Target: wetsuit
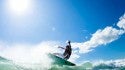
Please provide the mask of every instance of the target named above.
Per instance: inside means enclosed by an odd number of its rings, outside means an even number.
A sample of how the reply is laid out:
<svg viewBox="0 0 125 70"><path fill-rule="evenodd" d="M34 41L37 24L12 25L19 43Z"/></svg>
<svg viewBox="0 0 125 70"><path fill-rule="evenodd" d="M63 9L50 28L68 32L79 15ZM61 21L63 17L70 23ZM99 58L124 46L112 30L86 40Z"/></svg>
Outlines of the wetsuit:
<svg viewBox="0 0 125 70"><path fill-rule="evenodd" d="M65 60L66 58L66 60L69 59L69 56L70 58L72 51L70 43L69 45L67 45L65 50L63 54Z"/></svg>

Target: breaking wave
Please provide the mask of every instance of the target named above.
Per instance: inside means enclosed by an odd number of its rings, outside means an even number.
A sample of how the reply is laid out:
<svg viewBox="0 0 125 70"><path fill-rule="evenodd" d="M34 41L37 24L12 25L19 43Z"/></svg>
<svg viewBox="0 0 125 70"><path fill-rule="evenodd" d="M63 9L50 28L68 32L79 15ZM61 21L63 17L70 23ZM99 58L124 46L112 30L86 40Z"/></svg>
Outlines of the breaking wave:
<svg viewBox="0 0 125 70"><path fill-rule="evenodd" d="M125 66L121 65L122 66L118 65L120 66L116 65L115 66L115 62L114 64L113 62L109 64L103 63L99 63L101 64L94 65L94 63L88 62L84 63L80 65L72 66L62 66L54 65L50 65L50 67L43 67L43 64L38 63L40 64L32 63L26 63L16 62L6 59L2 57L0 57L0 70L125 70Z"/></svg>
<svg viewBox="0 0 125 70"><path fill-rule="evenodd" d="M23 45L18 44L14 45L16 44L10 46L6 45L0 45L0 70L125 70L125 59L113 61L106 61L108 62L104 61L100 62L101 61L91 62L84 62L83 64L74 66L65 66L67 65L60 66L56 64L52 64L53 60L49 57L47 55L48 53L53 52L60 52L56 49L54 49L54 46L57 45L57 41L56 43L52 42L43 42L37 45Z"/></svg>

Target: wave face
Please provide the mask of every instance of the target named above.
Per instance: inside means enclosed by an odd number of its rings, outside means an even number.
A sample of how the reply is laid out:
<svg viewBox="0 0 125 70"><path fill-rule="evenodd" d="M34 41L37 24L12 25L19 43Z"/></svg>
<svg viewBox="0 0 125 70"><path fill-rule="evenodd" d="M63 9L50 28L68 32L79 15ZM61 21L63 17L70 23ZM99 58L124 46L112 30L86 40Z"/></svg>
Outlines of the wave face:
<svg viewBox="0 0 125 70"><path fill-rule="evenodd" d="M2 57L0 57L0 70L125 70L125 66L117 66L114 64L113 63L107 64L102 63L97 65L93 65L92 63L88 62L85 63L81 65L77 66L65 66L51 65L52 66L48 67L47 68L42 66L42 64L29 63L25 63L15 62Z"/></svg>

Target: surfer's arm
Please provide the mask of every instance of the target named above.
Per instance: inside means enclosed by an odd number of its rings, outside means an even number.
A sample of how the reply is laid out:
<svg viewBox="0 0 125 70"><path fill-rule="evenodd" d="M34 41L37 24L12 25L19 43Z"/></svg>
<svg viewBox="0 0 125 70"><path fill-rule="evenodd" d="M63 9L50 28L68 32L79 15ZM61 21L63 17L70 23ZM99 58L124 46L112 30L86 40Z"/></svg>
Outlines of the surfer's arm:
<svg viewBox="0 0 125 70"><path fill-rule="evenodd" d="M58 48L65 49L65 48L59 46Z"/></svg>

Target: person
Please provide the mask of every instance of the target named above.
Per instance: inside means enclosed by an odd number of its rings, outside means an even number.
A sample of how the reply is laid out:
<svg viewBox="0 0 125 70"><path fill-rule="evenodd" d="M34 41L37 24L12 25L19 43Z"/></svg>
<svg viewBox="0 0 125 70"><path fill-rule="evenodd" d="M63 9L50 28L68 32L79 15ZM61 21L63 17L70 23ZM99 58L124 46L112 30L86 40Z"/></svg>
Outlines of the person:
<svg viewBox="0 0 125 70"><path fill-rule="evenodd" d="M71 43L70 45L71 41L68 40L67 43L66 48L60 47L60 46L57 48L61 48L65 50L63 54L63 58L67 60L68 59L70 58L72 52Z"/></svg>

